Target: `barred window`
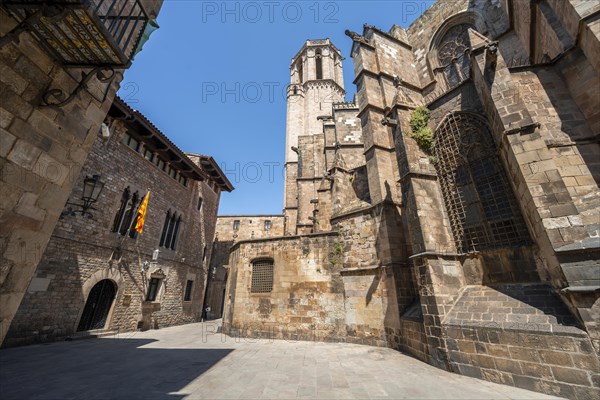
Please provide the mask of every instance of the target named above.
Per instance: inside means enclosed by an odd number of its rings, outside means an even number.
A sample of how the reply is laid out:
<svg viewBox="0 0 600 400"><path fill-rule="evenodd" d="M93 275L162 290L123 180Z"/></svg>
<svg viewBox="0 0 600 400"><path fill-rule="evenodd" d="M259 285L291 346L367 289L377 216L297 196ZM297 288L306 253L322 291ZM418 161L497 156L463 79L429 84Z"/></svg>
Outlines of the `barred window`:
<svg viewBox="0 0 600 400"><path fill-rule="evenodd" d="M122 196L120 205L113 221L112 231L124 236L128 233L131 238L135 238L137 234L135 227L137 220L139 206L142 200L137 191L132 194L130 189L128 186L124 191Z"/></svg>
<svg viewBox="0 0 600 400"><path fill-rule="evenodd" d="M264 230L268 230L267 231L271 229L271 220L265 220L264 223Z"/></svg>
<svg viewBox="0 0 600 400"><path fill-rule="evenodd" d="M273 260L267 259L262 259L252 262L252 269L251 293L271 293L273 286Z"/></svg>
<svg viewBox="0 0 600 400"><path fill-rule="evenodd" d="M524 244L529 243L529 235L504 170L496 154L496 150L491 133L484 118L468 113L452 113L447 116L435 133L435 155L437 159L436 167L457 250L461 252L476 251L493 248Z"/></svg>
<svg viewBox="0 0 600 400"><path fill-rule="evenodd" d="M176 212L172 213L169 209L165 217L165 221L163 227L159 244L160 247L164 247L172 250L176 250L176 243L182 220L181 215L178 216Z"/></svg>

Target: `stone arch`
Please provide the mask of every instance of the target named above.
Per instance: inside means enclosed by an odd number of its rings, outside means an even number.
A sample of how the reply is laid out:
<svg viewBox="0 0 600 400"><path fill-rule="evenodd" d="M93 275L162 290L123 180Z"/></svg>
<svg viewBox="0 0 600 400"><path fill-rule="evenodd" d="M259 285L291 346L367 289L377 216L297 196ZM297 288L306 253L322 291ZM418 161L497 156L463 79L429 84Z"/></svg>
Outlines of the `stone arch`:
<svg viewBox="0 0 600 400"><path fill-rule="evenodd" d="M451 16L442 22L432 37L428 47L427 62L430 69L432 71L443 67L439 60L438 50L447 33L453 28L460 25L464 25L472 28L481 34L486 35L488 30L484 19L480 13L473 11L465 11Z"/></svg>
<svg viewBox="0 0 600 400"><path fill-rule="evenodd" d="M115 268L102 268L94 273L83 283L82 288L83 302L80 307L76 321L74 322L73 331L76 331L78 325L84 310L85 304L92 289L96 284L103 280L107 279L113 282L117 287L115 298L110 308L105 326L107 328L111 326L114 311L117 299L121 298L125 285L124 284L124 279L120 271Z"/></svg>
<svg viewBox="0 0 600 400"><path fill-rule="evenodd" d="M465 253L503 247L510 247L530 244L530 237L504 167L497 153L496 146L487 119L483 116L468 112L450 112L437 126L434 134L435 142L434 154L437 159L436 169L441 190L455 244L458 252Z"/></svg>

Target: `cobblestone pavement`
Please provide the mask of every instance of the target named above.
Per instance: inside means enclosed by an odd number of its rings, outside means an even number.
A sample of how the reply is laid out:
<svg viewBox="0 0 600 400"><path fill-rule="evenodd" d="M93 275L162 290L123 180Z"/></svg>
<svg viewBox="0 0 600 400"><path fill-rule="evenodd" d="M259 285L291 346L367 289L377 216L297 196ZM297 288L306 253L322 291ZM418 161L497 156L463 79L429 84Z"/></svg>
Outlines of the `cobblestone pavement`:
<svg viewBox="0 0 600 400"><path fill-rule="evenodd" d="M348 344L237 339L216 333L216 323L200 323L151 331L123 334L97 339L45 344L0 350L0 398L5 399L203 399L290 399L295 398L322 399L541 399L552 398L537 393L453 374L435 368L393 350Z"/></svg>

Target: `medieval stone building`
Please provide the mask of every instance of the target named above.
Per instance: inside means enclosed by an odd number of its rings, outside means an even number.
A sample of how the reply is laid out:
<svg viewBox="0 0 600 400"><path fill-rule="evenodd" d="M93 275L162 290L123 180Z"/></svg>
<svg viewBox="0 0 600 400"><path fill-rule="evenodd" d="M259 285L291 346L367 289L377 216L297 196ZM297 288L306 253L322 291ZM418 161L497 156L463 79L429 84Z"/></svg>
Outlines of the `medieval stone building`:
<svg viewBox="0 0 600 400"><path fill-rule="evenodd" d="M211 254L209 274L207 281L205 308L205 318L210 319L221 318L223 314L226 286L228 275L228 260L230 250L234 243L241 240L273 238L284 236L284 215L222 215L217 217L215 238Z"/></svg>
<svg viewBox="0 0 600 400"><path fill-rule="evenodd" d="M54 2L5 0L0 6L0 188L2 195L0 210L0 342L2 342L44 251L81 168L102 124L122 79L124 70L130 66L134 55L140 50L162 5L162 0L105 0Z"/></svg>
<svg viewBox="0 0 600 400"><path fill-rule="evenodd" d="M86 160L68 201L10 328L4 344L11 345L58 339L99 332L127 332L200 321L208 266L211 255L220 193L234 189L214 160L207 156L183 153L143 115L116 98ZM143 230L140 234L135 230L139 208L148 192L149 196ZM89 183L101 187L98 198L86 210L85 202L90 200L86 192Z"/></svg>
<svg viewBox="0 0 600 400"><path fill-rule="evenodd" d="M292 60L288 104L285 195L285 236L237 240L230 249L223 329L233 335L350 342L397 348L440 368L471 376L571 398L599 397L600 303L600 264L599 139L600 5L591 1L459 0L437 2L406 29L394 25L388 32L366 24L361 35L350 31L357 93L354 103L345 103L339 52L329 40L309 40Z"/></svg>

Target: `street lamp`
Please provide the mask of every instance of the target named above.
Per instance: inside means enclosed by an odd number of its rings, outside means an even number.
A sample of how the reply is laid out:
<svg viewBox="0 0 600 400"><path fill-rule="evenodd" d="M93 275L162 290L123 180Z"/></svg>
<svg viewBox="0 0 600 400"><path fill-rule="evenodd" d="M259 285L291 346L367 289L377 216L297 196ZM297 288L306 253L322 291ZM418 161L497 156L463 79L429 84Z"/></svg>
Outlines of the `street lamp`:
<svg viewBox="0 0 600 400"><path fill-rule="evenodd" d="M92 218L92 214L88 211L95 208L91 207L98 199L104 187L104 183L100 179L100 175L95 175L91 176L87 176L84 180L83 194L82 195L81 200L83 204L68 202L65 204L72 206L67 208L60 216L68 215L75 216L77 212L83 215L88 215L89 218ZM73 210L73 206L80 209Z"/></svg>

